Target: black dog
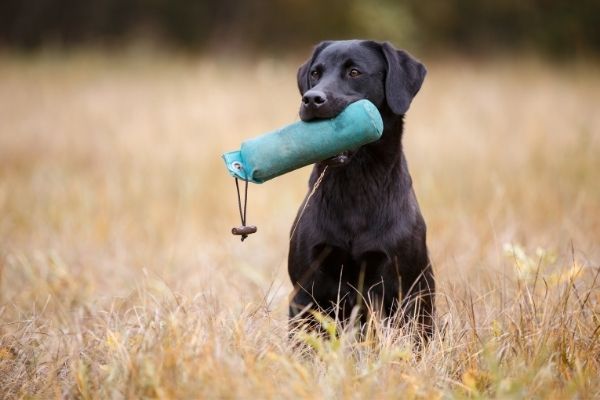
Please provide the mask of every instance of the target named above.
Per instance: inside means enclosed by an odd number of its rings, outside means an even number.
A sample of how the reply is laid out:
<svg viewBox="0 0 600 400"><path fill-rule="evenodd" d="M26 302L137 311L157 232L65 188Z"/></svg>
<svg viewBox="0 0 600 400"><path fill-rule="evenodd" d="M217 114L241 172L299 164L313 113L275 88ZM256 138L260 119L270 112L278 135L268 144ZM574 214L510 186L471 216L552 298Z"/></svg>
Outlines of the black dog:
<svg viewBox="0 0 600 400"><path fill-rule="evenodd" d="M309 195L305 199L293 226L288 262L289 275L295 287L290 304L290 317L293 321L303 310L314 309L347 321L354 308L362 304L391 317L401 310L405 320L416 321L421 335L427 340L433 331L434 297L434 280L426 245L426 227L417 202L402 147L403 117L420 88L426 74L424 66L402 50L398 50L388 43L352 40L320 43L309 60L299 68L297 78L302 100L299 115L305 121L334 117L351 103L366 98L378 107L384 122L384 132L380 140L315 165L309 183L309 192L328 165L322 181L305 208ZM364 309L360 313L361 320L366 322Z"/></svg>

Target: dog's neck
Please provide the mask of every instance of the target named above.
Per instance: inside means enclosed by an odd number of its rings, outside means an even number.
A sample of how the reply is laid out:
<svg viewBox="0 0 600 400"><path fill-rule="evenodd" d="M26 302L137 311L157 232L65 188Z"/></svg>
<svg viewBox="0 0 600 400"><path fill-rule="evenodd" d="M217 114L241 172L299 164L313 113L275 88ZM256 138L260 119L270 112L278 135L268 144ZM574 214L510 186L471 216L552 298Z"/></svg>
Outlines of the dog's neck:
<svg viewBox="0 0 600 400"><path fill-rule="evenodd" d="M351 188L357 180L357 174L362 175L379 186L399 185L404 188L411 188L411 180L402 147L403 115L398 116L391 113L381 112L385 128L381 138L376 142L363 146L357 150L347 166L329 168L327 175L329 176L327 180L336 180L344 186ZM325 165L317 164L311 179L311 186L315 182L317 177L322 173Z"/></svg>
<svg viewBox="0 0 600 400"><path fill-rule="evenodd" d="M390 167L403 158L402 140L404 121L404 115L395 115L390 112L384 112L381 113L385 128L380 140L367 145L362 149L370 153L374 156L378 158L377 162Z"/></svg>

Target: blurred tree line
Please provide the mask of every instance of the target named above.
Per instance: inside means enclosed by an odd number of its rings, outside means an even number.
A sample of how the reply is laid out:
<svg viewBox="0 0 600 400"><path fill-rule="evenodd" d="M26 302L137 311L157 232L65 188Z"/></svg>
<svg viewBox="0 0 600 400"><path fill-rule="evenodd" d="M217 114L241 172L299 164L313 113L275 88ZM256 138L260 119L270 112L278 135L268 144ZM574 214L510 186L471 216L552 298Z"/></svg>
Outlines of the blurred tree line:
<svg viewBox="0 0 600 400"><path fill-rule="evenodd" d="M390 40L401 46L436 51L482 52L490 49L531 50L561 56L585 53L600 54L600 0L404 0L327 0L20 0L1 0L0 5L0 48L34 49L46 45L70 47L89 44L118 45L140 38L194 50L213 50L221 48L236 48L252 51L289 51L328 38L365 37Z"/></svg>

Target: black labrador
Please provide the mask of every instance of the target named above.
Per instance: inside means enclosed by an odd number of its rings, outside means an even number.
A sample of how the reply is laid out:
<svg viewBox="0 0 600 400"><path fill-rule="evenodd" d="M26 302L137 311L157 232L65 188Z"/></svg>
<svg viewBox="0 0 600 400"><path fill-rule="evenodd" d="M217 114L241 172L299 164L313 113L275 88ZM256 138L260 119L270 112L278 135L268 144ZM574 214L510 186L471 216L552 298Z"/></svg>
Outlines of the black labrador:
<svg viewBox="0 0 600 400"><path fill-rule="evenodd" d="M378 107L384 122L384 131L380 140L316 164L309 181L309 193L327 166L322 181L312 196L307 195L293 224L288 262L288 271L294 287L290 303L290 316L292 323L311 316L306 311L312 309L348 321L354 309L359 309L360 320L365 322L368 311L377 311L385 316L416 322L419 334L426 340L433 334L434 279L426 245L426 226L417 202L402 147L403 119L413 98L419 90L426 74L425 67L404 51L395 49L391 44L368 41L351 40L323 42L316 46L312 55L298 70L297 78L302 100L299 114L303 121L334 117L352 102L366 98Z"/></svg>

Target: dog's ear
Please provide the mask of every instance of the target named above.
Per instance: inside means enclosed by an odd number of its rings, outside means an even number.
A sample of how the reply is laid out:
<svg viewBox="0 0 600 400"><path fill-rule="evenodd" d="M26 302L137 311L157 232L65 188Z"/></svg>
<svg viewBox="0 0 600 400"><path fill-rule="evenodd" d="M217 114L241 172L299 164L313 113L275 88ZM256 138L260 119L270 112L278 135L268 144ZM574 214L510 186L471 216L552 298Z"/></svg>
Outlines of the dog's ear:
<svg viewBox="0 0 600 400"><path fill-rule="evenodd" d="M409 107L412 100L420 89L427 72L425 67L418 61L405 51L395 49L388 41L381 44L382 51L387 62L387 72L385 86L385 91L387 102L390 108L395 114L400 115L405 114Z"/></svg>
<svg viewBox="0 0 600 400"><path fill-rule="evenodd" d="M324 41L315 46L314 48L312 56L304 63L299 67L297 74L297 81L299 90L301 95L302 95L309 89L310 85L310 78L309 76L310 68L314 60L322 50L326 48L331 42L329 41Z"/></svg>

